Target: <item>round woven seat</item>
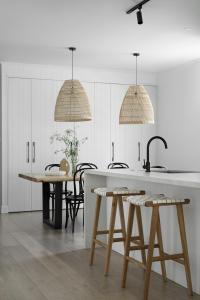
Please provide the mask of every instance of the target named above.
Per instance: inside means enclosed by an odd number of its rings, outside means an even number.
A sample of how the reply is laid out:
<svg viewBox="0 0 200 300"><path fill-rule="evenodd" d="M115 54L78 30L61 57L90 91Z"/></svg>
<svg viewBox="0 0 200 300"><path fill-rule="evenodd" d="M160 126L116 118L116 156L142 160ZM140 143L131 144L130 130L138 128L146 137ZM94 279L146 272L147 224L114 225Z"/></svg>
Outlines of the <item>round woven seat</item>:
<svg viewBox="0 0 200 300"><path fill-rule="evenodd" d="M101 188L96 188L91 191L100 196L111 197L115 195L125 196L130 195L136 195L141 194L139 195L144 195L145 193L144 191L140 191L135 189L129 189L126 187L116 187L110 188L105 187Z"/></svg>
<svg viewBox="0 0 200 300"><path fill-rule="evenodd" d="M152 195L144 194L146 195L141 195L131 196L127 197L126 201L137 206L143 206L162 205L169 205L167 204L174 205L179 203L186 204L187 204L191 201L188 199L180 199L167 197L163 194L158 194Z"/></svg>

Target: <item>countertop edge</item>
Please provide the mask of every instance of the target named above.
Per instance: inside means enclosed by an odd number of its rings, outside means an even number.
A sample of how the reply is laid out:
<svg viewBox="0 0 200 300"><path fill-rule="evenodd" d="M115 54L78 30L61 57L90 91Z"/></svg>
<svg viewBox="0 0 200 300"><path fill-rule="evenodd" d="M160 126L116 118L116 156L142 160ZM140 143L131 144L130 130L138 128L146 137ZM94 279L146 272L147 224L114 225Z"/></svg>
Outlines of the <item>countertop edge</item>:
<svg viewBox="0 0 200 300"><path fill-rule="evenodd" d="M96 170L86 170L85 173L91 175L96 175L108 177L121 178L125 178L130 180L133 179L135 180L148 182L166 184L176 186L180 186L194 188L200 189L200 181L195 181L183 179L174 178L174 174L168 174L166 175L172 178L163 178L161 172L159 175L161 176L159 179L158 174L156 177L151 177L151 174L140 174L136 172L133 171L133 174L119 173L110 171ZM187 176L187 174L184 175Z"/></svg>

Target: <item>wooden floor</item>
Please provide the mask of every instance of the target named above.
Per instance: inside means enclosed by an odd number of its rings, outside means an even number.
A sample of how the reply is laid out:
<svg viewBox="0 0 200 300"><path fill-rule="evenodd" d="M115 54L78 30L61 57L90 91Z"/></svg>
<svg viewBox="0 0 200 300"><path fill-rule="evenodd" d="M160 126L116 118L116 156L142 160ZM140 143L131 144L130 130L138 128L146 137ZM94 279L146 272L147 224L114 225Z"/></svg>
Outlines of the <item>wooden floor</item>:
<svg viewBox="0 0 200 300"><path fill-rule="evenodd" d="M76 233L72 236L70 227L67 233L64 229L56 231L47 227L40 222L42 217L40 212L32 213L20 213L16 214L0 215L0 300L105 300L142 300L143 283L144 275L143 270L137 268L131 264L128 272L127 289L120 289L120 281L122 265L122 258L119 254L113 253L112 257L110 273L108 277L103 277L103 267L104 249L99 248L96 252L95 263L93 267L89 267L89 251L84 248L84 239L82 225L82 215L79 216L76 228ZM167 284L163 284L160 276L153 272L151 283L150 300L184 300L189 299L200 300L200 296L196 295L192 298L188 296L185 289L169 281Z"/></svg>

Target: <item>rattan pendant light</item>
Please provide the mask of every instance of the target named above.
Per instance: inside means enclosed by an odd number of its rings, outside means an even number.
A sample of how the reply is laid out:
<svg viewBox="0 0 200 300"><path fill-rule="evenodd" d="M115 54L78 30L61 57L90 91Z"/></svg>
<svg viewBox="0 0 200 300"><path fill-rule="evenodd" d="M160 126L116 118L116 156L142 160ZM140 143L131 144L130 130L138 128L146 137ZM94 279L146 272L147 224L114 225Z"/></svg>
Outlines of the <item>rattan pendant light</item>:
<svg viewBox="0 0 200 300"><path fill-rule="evenodd" d="M71 51L72 55L72 79L70 80L66 80L60 90L57 99L56 103L54 116L54 120L58 122L77 122L88 121L92 119L90 109L89 101L86 93L83 87L80 82L81 81L75 80L74 81L73 74L73 54L76 49L77 48L71 47L68 49Z"/></svg>
<svg viewBox="0 0 200 300"><path fill-rule="evenodd" d="M120 112L119 121L120 124L150 124L154 123L154 113L152 104L149 96L146 90L143 85L138 85L137 80L137 59L139 55L139 53L133 53L133 54L136 58L136 85L130 86L129 87L123 100L123 101Z"/></svg>

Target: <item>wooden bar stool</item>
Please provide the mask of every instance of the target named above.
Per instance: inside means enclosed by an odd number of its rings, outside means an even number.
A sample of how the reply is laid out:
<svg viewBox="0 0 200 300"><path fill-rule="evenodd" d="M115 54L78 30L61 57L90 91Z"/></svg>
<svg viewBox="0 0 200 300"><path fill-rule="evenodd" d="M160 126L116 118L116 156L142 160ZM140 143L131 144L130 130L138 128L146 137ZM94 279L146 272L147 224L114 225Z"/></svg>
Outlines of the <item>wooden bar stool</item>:
<svg viewBox="0 0 200 300"><path fill-rule="evenodd" d="M142 191L131 190L125 187L120 188L98 188L90 190L97 195L97 199L95 216L93 230L92 243L91 248L91 252L90 265L93 265L95 249L96 244L97 244L106 248L106 254L104 274L107 275L109 271L110 259L112 248L112 244L115 242L124 242L124 247L125 245L126 231L123 206L122 198L125 196L144 195L146 192ZM112 197L112 204L109 229L103 230L98 230L98 226L100 211L102 197ZM117 205L119 209L121 228L119 229L115 229L115 221L116 219ZM97 235L104 235L108 235L108 242L107 244L97 239ZM114 233L121 233L123 237L118 237L114 238Z"/></svg>
<svg viewBox="0 0 200 300"><path fill-rule="evenodd" d="M165 281L167 281L165 264L165 260L172 260L183 265L184 265L185 269L188 291L191 296L193 293L192 288L192 284L189 260L185 226L183 209L183 205L191 203L189 199L182 199L182 200L165 197L164 195L154 195L150 196L146 195L142 195L144 196L127 197L127 201L130 203L129 210L125 248L123 269L122 280L122 287L124 288L126 284L127 270L129 261L138 263L145 270L144 291L144 300L148 299L150 279L151 270L152 262L156 262L160 261L163 279ZM176 208L179 226L182 248L182 252L177 254L168 254L164 252L163 245L161 229L159 210L159 206L170 206L175 204ZM132 230L135 210L140 210L141 206L152 207L151 227L150 228L149 245L144 244L144 240L138 239L132 235ZM147 263L140 262L129 256L130 251L139 250L143 249L148 249L147 258ZM159 256L153 256L154 248L158 248L159 252ZM154 242L157 234L157 243ZM131 245L131 241L132 242L137 245Z"/></svg>

